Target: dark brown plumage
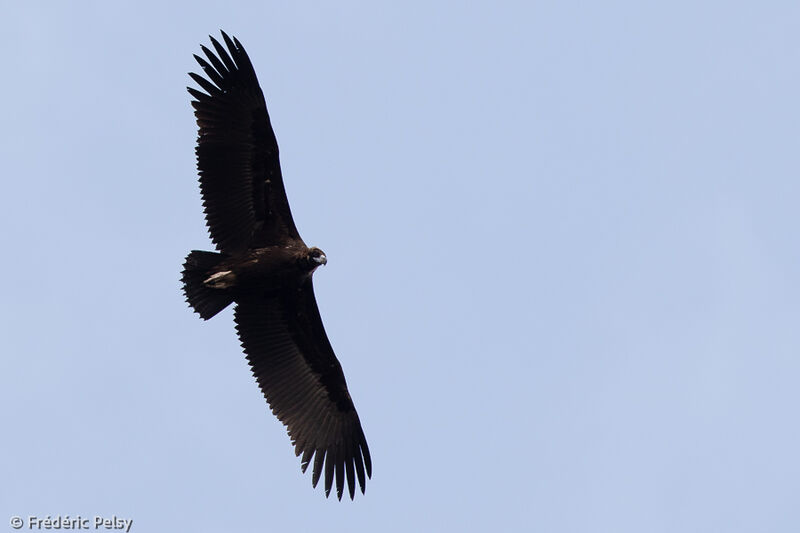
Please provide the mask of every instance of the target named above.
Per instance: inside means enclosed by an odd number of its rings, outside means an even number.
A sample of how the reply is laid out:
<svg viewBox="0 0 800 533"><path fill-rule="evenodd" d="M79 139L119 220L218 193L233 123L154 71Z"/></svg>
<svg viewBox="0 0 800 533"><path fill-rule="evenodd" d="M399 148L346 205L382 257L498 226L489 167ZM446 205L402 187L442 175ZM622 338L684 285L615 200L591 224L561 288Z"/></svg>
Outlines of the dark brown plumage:
<svg viewBox="0 0 800 533"><path fill-rule="evenodd" d="M327 338L313 293L312 276L317 267L328 262L322 250L305 246L294 224L284 188L278 157L278 147L253 66L239 41L221 32L227 51L214 37L210 38L216 53L201 45L205 58L194 56L206 75L189 74L205 92L188 87L199 128L197 152L199 178L208 229L218 252L191 251L186 260L182 277L187 302L204 319L209 319L234 302L236 329L254 375L274 414L286 425L304 472L313 460L312 483L315 487L324 471L326 497L335 481L339 500L346 480L351 500L354 496L356 478L363 494L372 467L369 450L340 365Z"/></svg>

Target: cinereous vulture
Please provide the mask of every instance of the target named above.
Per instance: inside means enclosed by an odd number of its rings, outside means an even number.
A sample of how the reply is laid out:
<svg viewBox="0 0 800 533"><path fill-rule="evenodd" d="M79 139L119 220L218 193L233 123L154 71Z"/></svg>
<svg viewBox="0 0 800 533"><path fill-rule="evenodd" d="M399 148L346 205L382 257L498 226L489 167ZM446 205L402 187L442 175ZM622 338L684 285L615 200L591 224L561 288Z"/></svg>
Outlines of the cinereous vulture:
<svg viewBox="0 0 800 533"><path fill-rule="evenodd" d="M182 281L187 303L206 321L234 302L236 330L255 378L274 414L286 427L304 471L313 460L312 483L315 488L324 471L326 497L335 481L339 500L346 482L352 500L357 478L362 494L371 471L371 460L367 443L341 368L325 332L314 295L312 273L328 260L320 248L306 246L293 221L280 170L278 147L265 102L252 63L239 41L222 32L225 47L212 37L213 51L201 45L205 58L194 55L205 75L189 74L203 91L188 87L199 131L196 152L200 186L208 229L218 252L192 251L185 260Z"/></svg>

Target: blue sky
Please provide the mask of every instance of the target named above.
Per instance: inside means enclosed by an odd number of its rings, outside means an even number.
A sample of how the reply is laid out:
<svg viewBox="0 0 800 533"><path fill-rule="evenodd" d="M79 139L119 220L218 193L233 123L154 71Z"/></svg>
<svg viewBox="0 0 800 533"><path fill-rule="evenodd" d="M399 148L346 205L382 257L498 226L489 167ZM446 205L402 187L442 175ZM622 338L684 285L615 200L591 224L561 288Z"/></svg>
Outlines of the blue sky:
<svg viewBox="0 0 800 533"><path fill-rule="evenodd" d="M3 7L0 155L4 165L0 209L4 306L0 307L0 420L4 427L0 517L100 515L133 518L132 531L293 531L792 532L800 529L800 428L796 415L800 399L800 258L798 200L800 196L800 7L796 2L307 3L27 3ZM343 366L372 451L375 470L365 496L346 502L325 498L301 472L283 428L268 410L242 356L229 311L204 324L184 303L179 284L181 264L189 249L209 249L194 165L195 126L186 89L199 45L221 28L240 38L252 58L272 115L293 215L306 243L324 248L330 261L314 277L325 328Z"/></svg>

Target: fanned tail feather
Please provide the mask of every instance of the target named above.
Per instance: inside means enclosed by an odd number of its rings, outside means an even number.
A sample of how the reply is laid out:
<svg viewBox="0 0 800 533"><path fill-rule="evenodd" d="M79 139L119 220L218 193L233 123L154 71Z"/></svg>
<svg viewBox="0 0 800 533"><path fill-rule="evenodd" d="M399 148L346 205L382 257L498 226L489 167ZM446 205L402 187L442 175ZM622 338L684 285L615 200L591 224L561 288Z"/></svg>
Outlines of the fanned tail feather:
<svg viewBox="0 0 800 533"><path fill-rule="evenodd" d="M207 286L204 282L209 276L211 271L226 257L221 253L194 250L187 256L182 274L183 290L189 305L205 320L210 319L234 301L232 294L228 291Z"/></svg>

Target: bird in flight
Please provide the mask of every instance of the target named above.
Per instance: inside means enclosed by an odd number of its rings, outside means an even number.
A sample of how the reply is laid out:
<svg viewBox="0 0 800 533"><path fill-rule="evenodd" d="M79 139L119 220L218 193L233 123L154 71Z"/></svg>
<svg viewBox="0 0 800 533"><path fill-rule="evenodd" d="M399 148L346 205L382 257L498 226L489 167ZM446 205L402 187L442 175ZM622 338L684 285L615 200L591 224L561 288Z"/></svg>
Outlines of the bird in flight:
<svg viewBox="0 0 800 533"><path fill-rule="evenodd" d="M201 45L205 58L194 56L206 76L189 74L203 91L188 87L198 127L197 164L207 227L218 252L191 251L183 266L182 281L187 303L206 321L234 302L237 333L256 381L275 415L286 427L304 472L313 461L312 484L315 488L324 471L326 497L330 494L334 479L339 500L346 481L351 499L355 498L355 480L364 494L367 477L371 477L371 460L368 446L341 367L327 338L315 299L312 281L313 272L328 260L320 248L306 246L295 226L283 184L277 145L264 98L251 62L240 42L221 31L225 46L211 36L213 50Z"/></svg>

